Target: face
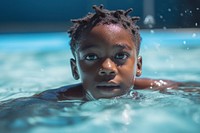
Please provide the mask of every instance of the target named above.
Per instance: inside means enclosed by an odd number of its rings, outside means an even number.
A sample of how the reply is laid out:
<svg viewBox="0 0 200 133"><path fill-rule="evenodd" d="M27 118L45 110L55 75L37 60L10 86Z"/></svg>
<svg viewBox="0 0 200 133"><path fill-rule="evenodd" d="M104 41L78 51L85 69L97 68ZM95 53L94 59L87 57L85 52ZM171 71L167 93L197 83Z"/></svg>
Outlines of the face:
<svg viewBox="0 0 200 133"><path fill-rule="evenodd" d="M136 48L133 40L130 33L119 25L111 24L107 25L105 24L103 25L99 25L94 27L87 35L83 35L79 42L80 43L76 52L76 60L71 59L71 64L73 76L77 79L80 77L82 84L83 88L92 95L95 99L102 98L109 98L118 96L126 94L134 85L134 80L136 75L140 77L141 71L141 61L142 63L141 57L137 58Z"/></svg>

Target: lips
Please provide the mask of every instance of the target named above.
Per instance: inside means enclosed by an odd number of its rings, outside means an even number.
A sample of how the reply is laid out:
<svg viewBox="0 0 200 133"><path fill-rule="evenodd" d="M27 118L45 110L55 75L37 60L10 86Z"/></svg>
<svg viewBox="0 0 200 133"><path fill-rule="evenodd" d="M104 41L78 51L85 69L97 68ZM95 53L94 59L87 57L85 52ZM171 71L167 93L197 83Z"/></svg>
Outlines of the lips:
<svg viewBox="0 0 200 133"><path fill-rule="evenodd" d="M98 89L119 89L120 87L120 85L115 83L99 83L97 86Z"/></svg>

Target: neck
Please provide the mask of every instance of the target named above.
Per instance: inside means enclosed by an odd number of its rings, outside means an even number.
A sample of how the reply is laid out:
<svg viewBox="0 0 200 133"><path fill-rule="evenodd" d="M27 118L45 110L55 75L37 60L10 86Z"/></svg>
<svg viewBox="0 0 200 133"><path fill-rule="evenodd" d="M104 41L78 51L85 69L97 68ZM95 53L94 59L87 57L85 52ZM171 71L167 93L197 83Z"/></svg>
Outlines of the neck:
<svg viewBox="0 0 200 133"><path fill-rule="evenodd" d="M93 97L93 96L90 92L86 90L85 93L85 98L90 101L93 100L97 100L97 99Z"/></svg>
<svg viewBox="0 0 200 133"><path fill-rule="evenodd" d="M120 96L112 97L115 98L135 98L136 94L132 86L131 89L125 94ZM97 99L93 97L93 96L90 92L86 90L85 92L85 96L86 100L90 101L94 100L98 100Z"/></svg>

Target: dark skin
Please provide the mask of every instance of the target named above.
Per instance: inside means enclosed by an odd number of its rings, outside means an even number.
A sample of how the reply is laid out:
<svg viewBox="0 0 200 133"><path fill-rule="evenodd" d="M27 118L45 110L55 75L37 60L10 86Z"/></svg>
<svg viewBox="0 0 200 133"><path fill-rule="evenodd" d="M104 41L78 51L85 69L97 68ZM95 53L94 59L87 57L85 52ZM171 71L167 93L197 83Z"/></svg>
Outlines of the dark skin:
<svg viewBox="0 0 200 133"><path fill-rule="evenodd" d="M140 76L142 72L142 57L137 55L135 43L130 32L119 25L115 24L101 24L92 28L88 34L83 34L79 41L79 45L76 51L76 55L75 59L71 59L71 64L72 74L75 79L81 79L81 83L76 85L70 86L62 87L58 89L46 91L38 95L34 95L37 97L50 100L68 100L72 99L87 100L103 98L111 98L116 97L127 94L132 88L136 89L140 89L151 88L160 89L168 87L174 87L178 85L178 83L172 81L166 80L156 80L145 78L135 78Z"/></svg>
<svg viewBox="0 0 200 133"><path fill-rule="evenodd" d="M136 72L139 77L141 73L141 66L142 58L137 56L135 45L129 32L117 25L112 24L108 25L103 25L95 26L88 34L83 37L85 38L80 39L80 44L78 49L76 53L76 61L73 61L72 66L74 68L78 68L73 70L73 73L78 73L80 77L82 84L83 88L92 95L95 99L102 98L109 98L118 96L126 94L129 90L133 87L136 74Z"/></svg>

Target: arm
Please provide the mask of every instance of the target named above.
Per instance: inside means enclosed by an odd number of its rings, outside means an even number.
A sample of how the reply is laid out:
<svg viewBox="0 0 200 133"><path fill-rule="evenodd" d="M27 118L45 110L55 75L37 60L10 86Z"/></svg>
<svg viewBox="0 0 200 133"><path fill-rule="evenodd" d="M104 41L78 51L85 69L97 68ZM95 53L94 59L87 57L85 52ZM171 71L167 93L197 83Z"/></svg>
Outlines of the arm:
<svg viewBox="0 0 200 133"><path fill-rule="evenodd" d="M84 90L82 88L81 84L73 84L75 85L71 85L60 87L61 88L47 90L38 94L34 94L36 95L32 96L40 99L52 101L69 100L82 100L84 97Z"/></svg>
<svg viewBox="0 0 200 133"><path fill-rule="evenodd" d="M156 79L144 78L136 78L134 84L134 89L147 89L151 88L152 89L156 89L161 90L167 88L173 88L171 89L175 88L174 89L180 85L180 83L178 82L173 81L169 80Z"/></svg>

